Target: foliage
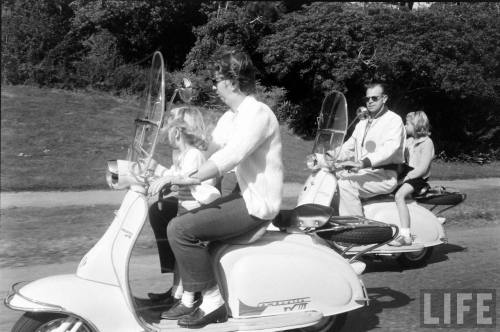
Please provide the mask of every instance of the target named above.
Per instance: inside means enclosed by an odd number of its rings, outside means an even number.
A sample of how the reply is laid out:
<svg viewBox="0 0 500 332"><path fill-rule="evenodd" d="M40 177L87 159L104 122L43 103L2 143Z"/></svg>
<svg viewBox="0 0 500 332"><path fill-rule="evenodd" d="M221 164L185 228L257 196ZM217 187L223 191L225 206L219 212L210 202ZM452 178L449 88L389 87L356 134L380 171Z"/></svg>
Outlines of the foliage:
<svg viewBox="0 0 500 332"><path fill-rule="evenodd" d="M255 62L255 50L261 38L271 32L269 25L281 15L283 9L275 2L235 2L230 4L227 2L225 7L205 5L204 10L208 18L207 23L194 29L194 33L196 37L196 41L186 58L184 68L189 71L198 71L206 69L209 64L209 59L216 53L222 49L232 48L247 51Z"/></svg>
<svg viewBox="0 0 500 332"><path fill-rule="evenodd" d="M51 59L55 49L59 43L70 30L72 11L69 6L70 0L42 0L38 1L18 0L2 1L2 82L17 84L27 82L36 83L43 67L47 67L51 76L60 75L60 70L53 63L41 64L45 59ZM42 84L49 80L45 76ZM71 62L71 57L66 60Z"/></svg>
<svg viewBox="0 0 500 332"><path fill-rule="evenodd" d="M175 80L188 75L200 90L195 103L212 108L221 108L222 104L214 95L208 66L213 55L222 50L235 48L247 51L259 70L259 97L273 104L273 110L299 134L309 137L314 134L314 122L324 94L334 89L345 92L352 117L363 96L365 83L377 80L386 82L390 88L389 106L401 115L421 108L430 116L436 148L455 158L465 151L469 155L497 151L500 138L500 6L496 3L434 3L430 8L413 10L413 2L334 3L305 1L212 1L140 0L134 1L112 0L4 0L2 4L2 83L29 84L70 89L87 87L106 91L141 95L144 90L151 57L154 51L160 50L165 58L169 75L167 88L173 91Z"/></svg>
<svg viewBox="0 0 500 332"><path fill-rule="evenodd" d="M319 110L319 102L326 91L336 89L345 93L352 111L359 106L365 83L376 80L385 82L390 86L390 106L402 115L409 111L423 108L430 118L439 150L446 148L453 155L464 149L491 149L500 138L499 114L500 32L500 16L493 4L475 4L471 3L460 5L439 4L427 10L403 11L380 7L366 12L360 7L352 4L324 3L315 3L302 10L284 16L274 24L274 32L261 39L258 50L263 56L266 74L275 78L274 83L287 89L293 103L300 105L301 113L291 108L288 116L292 124L298 132L311 135L315 116ZM451 118L454 125L449 126Z"/></svg>

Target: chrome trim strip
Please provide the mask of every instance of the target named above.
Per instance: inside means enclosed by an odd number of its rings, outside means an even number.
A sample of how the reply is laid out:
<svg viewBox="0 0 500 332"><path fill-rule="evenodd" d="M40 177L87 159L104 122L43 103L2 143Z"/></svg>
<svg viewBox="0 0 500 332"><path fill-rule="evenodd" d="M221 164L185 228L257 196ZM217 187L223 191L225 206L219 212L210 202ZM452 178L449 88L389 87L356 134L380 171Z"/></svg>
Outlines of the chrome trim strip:
<svg viewBox="0 0 500 332"><path fill-rule="evenodd" d="M25 300L29 302L31 302L38 305L47 307L50 309L58 312L65 311L69 311L60 306L39 301L32 299L20 293L20 287L22 287L18 285L25 284L30 282L32 281L22 281L13 284L6 298L5 297L4 303L10 308L16 310L22 310L18 308L14 309L15 308L11 304L6 302L7 300L11 301L12 297L16 295ZM35 310L41 310L39 309L32 309Z"/></svg>

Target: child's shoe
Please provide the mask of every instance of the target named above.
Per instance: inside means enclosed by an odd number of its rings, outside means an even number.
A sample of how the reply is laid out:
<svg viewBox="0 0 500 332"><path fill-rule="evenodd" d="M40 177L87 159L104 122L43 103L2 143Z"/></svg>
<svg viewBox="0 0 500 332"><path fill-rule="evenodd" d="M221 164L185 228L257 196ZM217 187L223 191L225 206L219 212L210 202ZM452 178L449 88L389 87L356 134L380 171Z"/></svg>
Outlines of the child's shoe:
<svg viewBox="0 0 500 332"><path fill-rule="evenodd" d="M412 238L411 236L407 236L399 235L398 237L389 243L388 244L388 245L397 247L404 246L408 246L412 244Z"/></svg>

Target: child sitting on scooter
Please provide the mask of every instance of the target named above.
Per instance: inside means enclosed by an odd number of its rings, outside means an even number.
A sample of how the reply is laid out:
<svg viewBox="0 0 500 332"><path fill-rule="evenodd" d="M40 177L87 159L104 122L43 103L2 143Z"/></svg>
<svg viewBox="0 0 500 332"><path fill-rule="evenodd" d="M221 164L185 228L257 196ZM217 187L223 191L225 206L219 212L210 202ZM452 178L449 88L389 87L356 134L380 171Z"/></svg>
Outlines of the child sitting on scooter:
<svg viewBox="0 0 500 332"><path fill-rule="evenodd" d="M430 174L431 163L434 157L434 145L430 137L430 127L428 118L424 111L408 112L406 119L406 131L408 136L405 146L405 160L412 169L403 179L395 195L395 200L401 222L400 235L388 244L392 246L404 246L412 244L412 239L410 231L410 217L408 208L405 199L409 196L414 193L418 194L426 187Z"/></svg>
<svg viewBox="0 0 500 332"><path fill-rule="evenodd" d="M197 170L206 160L204 152L207 147L207 142L202 114L198 109L191 107L180 107L172 110L168 123L160 132L160 141L167 140L170 146L174 149L172 153L173 163L169 169L159 165L155 168L155 175L161 177L151 184L150 192L159 192L163 186L176 176L188 176ZM161 272L165 273L174 271L174 286L165 293L149 293L148 295L154 302L162 302L165 306L172 305L183 297L183 290L182 283L176 270L175 259L167 239L166 231L168 223L176 216L209 203L220 197L220 193L215 187L215 179L209 179L198 185L189 186L188 195L179 193L176 197L168 197L152 204L149 210L149 220L154 232L159 253Z"/></svg>

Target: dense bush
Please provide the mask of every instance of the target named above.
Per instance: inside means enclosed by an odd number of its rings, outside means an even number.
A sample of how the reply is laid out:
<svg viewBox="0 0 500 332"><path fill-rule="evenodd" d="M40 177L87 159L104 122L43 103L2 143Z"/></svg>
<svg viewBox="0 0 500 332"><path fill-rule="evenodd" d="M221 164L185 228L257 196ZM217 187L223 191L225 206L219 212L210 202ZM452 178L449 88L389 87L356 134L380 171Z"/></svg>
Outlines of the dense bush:
<svg viewBox="0 0 500 332"><path fill-rule="evenodd" d="M163 53L168 71L167 92L171 92L181 77L188 76L198 88L199 94L194 102L213 108L223 108L212 90L212 81L206 65L215 53L228 48L236 48L248 51L259 70L258 97L269 103L281 121L286 122L298 133L309 137L314 134L314 122L324 94L334 89L346 94L351 115L361 103L365 83L377 80L385 81L390 88L390 107L403 116L410 111L422 109L429 115L437 148L453 158L464 152L471 156L481 154L498 155L500 135L500 6L496 3L434 3L429 9L411 10L411 6L390 6L385 3L337 3L302 1L245 2L221 1L216 2L163 0L142 1L78 0L7 0L2 2L2 83L31 84L68 88L90 87L117 93L143 94L146 85L151 56L156 49Z"/></svg>
<svg viewBox="0 0 500 332"><path fill-rule="evenodd" d="M364 93L364 84L374 80L386 82L390 88L390 107L403 116L410 111L422 109L429 115L433 128L433 134L439 150L444 149L455 155L463 151L498 149L500 138L499 89L500 55L500 14L495 4L465 4L457 5L437 4L428 10L410 11L400 11L382 7L367 11L357 4L315 3L302 10L284 16L274 24L274 33L262 38L258 51L262 54L266 73L275 79L274 83L287 89L293 103L300 105L301 111L290 108L287 116L297 131L308 135L312 134L319 103L325 92L335 88L345 93L352 113L361 102L361 97Z"/></svg>

